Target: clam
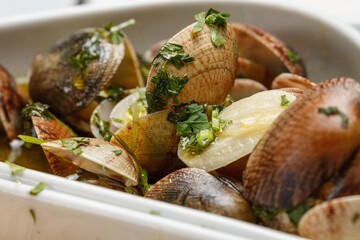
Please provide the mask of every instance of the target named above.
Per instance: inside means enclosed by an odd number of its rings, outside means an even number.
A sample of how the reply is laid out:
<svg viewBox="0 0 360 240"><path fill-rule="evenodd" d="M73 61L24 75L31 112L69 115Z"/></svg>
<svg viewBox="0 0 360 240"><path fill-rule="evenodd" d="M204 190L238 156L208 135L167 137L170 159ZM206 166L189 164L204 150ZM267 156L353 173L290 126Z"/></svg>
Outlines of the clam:
<svg viewBox="0 0 360 240"><path fill-rule="evenodd" d="M352 240L359 239L360 233L360 195L354 195L335 199L328 201L316 206L307 212L302 218L299 223L298 230L301 236L313 239L322 240Z"/></svg>
<svg viewBox="0 0 360 240"><path fill-rule="evenodd" d="M304 77L306 74L304 66L299 55L289 48L281 41L270 33L256 27L249 25L236 23L232 23L231 26L234 30L237 41L237 45L238 57L246 59L266 67L266 75L264 79L261 83L269 88L273 79L278 75L285 72L293 73Z"/></svg>
<svg viewBox="0 0 360 240"><path fill-rule="evenodd" d="M219 113L219 119L232 122L226 126L224 130L218 133L213 143L209 145L206 149L199 153L194 153L179 146L178 151L179 158L189 167L194 167L210 171L223 167L251 153L260 139L273 122L284 109L297 98L290 93L279 90L271 90L257 93L247 98L242 99L229 106ZM285 99L288 101L285 105L281 99Z"/></svg>
<svg viewBox="0 0 360 240"><path fill-rule="evenodd" d="M254 80L260 83L265 81L266 74L266 70L265 66L262 65L245 58L241 57L238 57L237 70L237 78L246 78Z"/></svg>
<svg viewBox="0 0 360 240"><path fill-rule="evenodd" d="M127 123L117 130L114 135L123 140L131 149L143 168L147 170L150 176L157 178L163 177L171 172L184 166L177 156L177 147L179 139L176 136L176 125L168 121L167 118L171 110L164 110L144 116ZM111 143L120 144L114 136L111 140Z"/></svg>
<svg viewBox="0 0 360 240"><path fill-rule="evenodd" d="M77 166L95 174L104 175L108 177L122 182L127 186L135 186L138 184L139 174L138 166L130 154L123 148L103 140L91 138L82 138L78 137L76 138L64 138L60 140L56 140L43 143L41 145L44 151L54 155L58 158L66 160Z"/></svg>
<svg viewBox="0 0 360 240"><path fill-rule="evenodd" d="M240 100L240 99L248 97L256 93L267 90L267 89L264 85L257 81L250 79L241 78L237 78L236 80L235 78L234 84L229 94L234 101Z"/></svg>
<svg viewBox="0 0 360 240"><path fill-rule="evenodd" d="M115 107L116 103L115 101L104 100L95 108L90 119L90 123L91 131L95 138L102 139L104 139L108 141L110 140L112 135L116 130L116 129L110 122L110 113L113 109Z"/></svg>
<svg viewBox="0 0 360 240"><path fill-rule="evenodd" d="M21 114L21 110L27 102L26 98L17 84L15 80L10 74L7 70L0 65L0 124L4 129L8 140L11 141L16 139L22 128Z"/></svg>
<svg viewBox="0 0 360 240"><path fill-rule="evenodd" d="M76 135L71 129L53 115L47 110L48 106L37 103L33 103L35 104L30 104L25 107L22 112L25 120L29 120L33 126L37 137L42 140L49 141L55 140L63 138L75 137ZM76 173L79 171L79 167L60 158L58 158L54 155L48 152L44 152L46 156L52 171L56 175L65 177Z"/></svg>
<svg viewBox="0 0 360 240"><path fill-rule="evenodd" d="M271 88L271 89L290 88L297 88L301 89L306 90L315 86L317 85L313 82L309 80L304 77L294 74L290 73L283 73L279 75L272 81Z"/></svg>
<svg viewBox="0 0 360 240"><path fill-rule="evenodd" d="M50 105L52 111L62 116L77 112L85 108L94 100L95 96L113 80L116 84L133 87L141 84L141 74L138 68L138 62L133 49L126 37L119 31L127 24L121 24L117 26L108 26L103 29L83 29L72 33L68 36L58 41L46 51L36 56L31 65L31 74L29 86L30 95L33 100ZM124 82L118 80L125 75L131 76ZM124 57L128 61L123 67L119 67ZM117 72L124 70L132 72L129 74Z"/></svg>
<svg viewBox="0 0 360 240"><path fill-rule="evenodd" d="M178 54L181 50L182 57L186 62L180 65L175 65L169 60L167 60L159 53L154 60L150 70L146 88L147 100L149 107L147 112L153 112L171 107L174 104L195 101L201 104L220 104L226 97L229 93L235 79L237 63L235 38L232 28L227 26L218 28L219 33L224 37L224 42L220 47L215 47L211 40L211 29L205 24L200 32L193 33L194 24L185 28L170 39L163 47L160 51L169 52L169 49L178 49Z"/></svg>
<svg viewBox="0 0 360 240"><path fill-rule="evenodd" d="M254 222L255 218L250 206L242 196L236 191L217 178L202 170L194 168L185 168L176 171L168 175L156 183L149 189L145 195L145 197L183 206L189 207L195 209L218 214L233 218L250 222Z"/></svg>
<svg viewBox="0 0 360 240"><path fill-rule="evenodd" d="M265 134L249 158L243 177L246 194L253 203L264 206L280 208L289 208L301 204L312 195L330 178L341 175L341 172L349 166L359 150L360 142L359 136L360 132L360 97L360 84L355 80L348 78L335 78L324 82L304 92L302 96L280 115Z"/></svg>

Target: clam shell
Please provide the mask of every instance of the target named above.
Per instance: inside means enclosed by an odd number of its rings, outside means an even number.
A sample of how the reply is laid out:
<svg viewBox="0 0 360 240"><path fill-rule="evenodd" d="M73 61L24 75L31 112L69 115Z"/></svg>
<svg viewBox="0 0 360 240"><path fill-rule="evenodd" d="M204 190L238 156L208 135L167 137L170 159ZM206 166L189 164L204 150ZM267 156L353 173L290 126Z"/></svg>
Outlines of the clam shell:
<svg viewBox="0 0 360 240"><path fill-rule="evenodd" d="M42 143L41 146L43 150L58 157L70 162L79 167L96 174L104 175L110 178L121 181L127 186L135 186L138 184L139 172L137 164L127 151L123 148L100 139L87 138L90 143L78 147L83 151L80 155L77 155L66 147L64 147L60 140L58 140ZM113 151L119 151L119 149L122 153L118 155ZM70 138L74 140L78 140L82 138Z"/></svg>
<svg viewBox="0 0 360 240"><path fill-rule="evenodd" d="M109 43L105 40L100 40L100 50L99 59L90 61L84 74L77 68L67 63L69 59L81 50L81 46L88 40L91 34L96 29L86 29L78 31L65 38L60 40L56 43L48 50L36 56L31 65L31 74L29 86L30 95L33 100L50 105L52 111L61 115L66 115L80 110L84 108L94 99L98 92L104 88L109 82L118 68L121 61L124 55L124 43L118 45Z"/></svg>
<svg viewBox="0 0 360 240"><path fill-rule="evenodd" d="M184 166L183 164L176 155L178 142L179 140L176 136L176 125L167 121L167 117L171 110L165 110L150 114L140 118L135 122L130 122L124 125L113 134L120 138L130 147L140 163L142 167L148 171L149 175L156 178L160 178L171 172ZM121 144L113 137L110 141L115 144Z"/></svg>
<svg viewBox="0 0 360 240"><path fill-rule="evenodd" d="M24 107L28 100L22 92L15 80L11 75L5 68L0 65L0 124L4 129L8 140L11 141L16 139L21 130L22 126L21 115L21 109Z"/></svg>
<svg viewBox="0 0 360 240"><path fill-rule="evenodd" d="M290 88L297 88L305 90L309 89L317 85L313 82L301 76L295 74L289 73L283 73L279 75L273 80L273 81L271 85L271 89Z"/></svg>
<svg viewBox="0 0 360 240"><path fill-rule="evenodd" d="M352 196L344 197L322 203L309 210L301 219L299 223L298 230L301 236L313 239L322 240L354 240L359 239L360 233L360 195L356 195Z"/></svg>
<svg viewBox="0 0 360 240"><path fill-rule="evenodd" d="M170 203L195 209L222 215L250 222L254 222L254 215L250 206L242 196L210 174L202 170L194 168L185 168L176 171L168 175L156 183L149 189L145 195L145 197Z"/></svg>
<svg viewBox="0 0 360 240"><path fill-rule="evenodd" d="M264 66L267 70L266 77L262 83L269 88L273 79L282 72L290 72L302 76L306 75L305 69L301 59L299 61L293 62L288 58L287 53L292 52L283 42L271 34L261 29L254 26L236 23L232 23L231 26L234 30L237 41L238 57L247 59Z"/></svg>
<svg viewBox="0 0 360 240"><path fill-rule="evenodd" d="M239 78L235 79L234 84L230 92L230 97L235 101L241 100L240 99L248 97L256 93L267 90L267 88L259 82L256 81L251 79L250 79Z"/></svg>
<svg viewBox="0 0 360 240"><path fill-rule="evenodd" d="M98 126L95 122L96 117L95 115L97 114L101 121L108 123L109 125L108 131L113 134L116 130L116 129L111 123L110 118L110 114L116 104L116 102L112 101L104 100L96 107L90 119L90 125L91 131L94 137L98 139L104 139L103 135L101 135L100 130Z"/></svg>
<svg viewBox="0 0 360 240"><path fill-rule="evenodd" d="M188 102L195 101L201 104L220 104L226 97L230 91L236 74L236 67L237 63L235 38L233 30L229 27L223 28L219 30L224 37L226 41L222 46L218 48L214 47L211 41L211 33L209 27L205 25L202 30L194 36L192 32L193 24L181 31L169 40L169 43L175 43L183 46L184 52L194 58L193 62L186 63L181 69L178 69L170 63L167 64L167 73L181 77L187 75L189 80L181 91L177 97L179 102ZM146 91L149 95L154 91L155 85L151 80L159 71L164 60L160 57L156 59L159 64L152 65L147 82ZM170 97L165 108L170 108L174 103ZM148 97L148 104L151 105Z"/></svg>
<svg viewBox="0 0 360 240"><path fill-rule="evenodd" d="M360 85L357 81L347 78L336 78L324 82L308 90L295 102L279 116L263 137L250 157L244 175L244 184L248 198L256 204L280 208L289 208L301 203L310 196L328 179L334 174L338 173L352 159L354 152L358 151L360 143L359 135L360 131L359 111L360 107ZM344 128L344 122L339 115L327 115L319 113L319 108L327 108L335 105L348 119L348 126Z"/></svg>

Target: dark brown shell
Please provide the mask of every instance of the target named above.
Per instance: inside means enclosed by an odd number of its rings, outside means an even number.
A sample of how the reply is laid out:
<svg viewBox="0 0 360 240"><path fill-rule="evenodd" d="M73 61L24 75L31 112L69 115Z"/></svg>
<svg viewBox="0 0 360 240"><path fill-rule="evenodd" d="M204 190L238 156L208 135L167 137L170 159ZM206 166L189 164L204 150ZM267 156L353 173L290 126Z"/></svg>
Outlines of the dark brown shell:
<svg viewBox="0 0 360 240"><path fill-rule="evenodd" d="M266 87L270 88L272 80L281 73L286 72L290 72L302 76L306 76L306 73L304 65L301 60L293 62L287 57L287 52L295 52L289 49L283 42L271 34L263 30L253 26L244 24L232 23L231 25L234 30L237 41L238 57L244 58L265 66L267 73L263 83Z"/></svg>
<svg viewBox="0 0 360 240"><path fill-rule="evenodd" d="M74 56L80 51L82 46L89 38L95 29L88 29L76 32L54 44L49 50L36 56L32 63L29 87L30 95L33 100L44 103L49 105L52 111L61 115L66 115L80 110L87 106L95 97L108 83L117 69L123 57L124 51L124 44L115 45L101 39L100 48L99 59L95 59L89 62L88 66L84 74L79 69L73 66L68 63L70 57Z"/></svg>
<svg viewBox="0 0 360 240"><path fill-rule="evenodd" d="M213 176L203 170L192 168L185 168L176 171L168 175L152 186L146 194L145 197L175 204L222 215L251 222L254 222L254 216L250 206L241 195Z"/></svg>
<svg viewBox="0 0 360 240"><path fill-rule="evenodd" d="M347 78L336 78L324 82L307 91L278 117L262 139L250 157L244 175L244 184L247 194L251 201L259 205L282 208L288 208L300 204L306 199L328 179L350 162L360 147L360 96L360 85L357 81ZM319 108L325 108L335 106L348 117L348 126L344 127L340 115L327 115L319 113Z"/></svg>
<svg viewBox="0 0 360 240"><path fill-rule="evenodd" d="M21 131L22 126L21 115L21 110L27 102L25 95L21 91L15 80L11 75L5 68L0 65L0 126L2 125L6 133L7 139L10 141L16 138Z"/></svg>

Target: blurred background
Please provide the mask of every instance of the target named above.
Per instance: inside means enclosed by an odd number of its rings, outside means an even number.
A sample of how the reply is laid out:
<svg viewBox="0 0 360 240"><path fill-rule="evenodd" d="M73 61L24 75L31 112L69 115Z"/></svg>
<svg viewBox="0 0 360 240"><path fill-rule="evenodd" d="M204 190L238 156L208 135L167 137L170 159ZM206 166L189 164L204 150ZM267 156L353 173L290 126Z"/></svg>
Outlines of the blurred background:
<svg viewBox="0 0 360 240"><path fill-rule="evenodd" d="M65 9L67 8L85 4L107 4L111 2L116 2L120 4L127 4L136 2L138 5L145 1L152 1L150 0L10 0L0 0L1 5L0 10L0 18L12 17L24 14L40 12L52 10L57 9ZM301 4L307 5L317 9L322 12L336 16L338 16L343 19L347 20L356 18L360 18L360 0L293 0L290 2L297 2ZM272 2L272 0L267 1Z"/></svg>

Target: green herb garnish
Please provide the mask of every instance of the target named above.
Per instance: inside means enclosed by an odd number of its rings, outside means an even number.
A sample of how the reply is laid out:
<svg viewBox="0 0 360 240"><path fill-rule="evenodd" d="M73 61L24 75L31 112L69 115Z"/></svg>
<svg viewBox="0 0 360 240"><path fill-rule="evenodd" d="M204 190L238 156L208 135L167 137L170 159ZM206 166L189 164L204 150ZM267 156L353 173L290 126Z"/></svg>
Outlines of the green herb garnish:
<svg viewBox="0 0 360 240"><path fill-rule="evenodd" d="M160 211L152 210L149 212L151 215L155 215L159 216L160 215Z"/></svg>
<svg viewBox="0 0 360 240"><path fill-rule="evenodd" d="M286 55L289 60L293 63L295 63L299 61L300 60L300 56L291 51L287 51L289 52L286 52Z"/></svg>
<svg viewBox="0 0 360 240"><path fill-rule="evenodd" d="M99 134L102 136L105 141L110 141L112 134L109 129L110 129L110 123L107 121L102 120L98 112L97 111L92 115L91 119L91 123L97 127L98 129Z"/></svg>
<svg viewBox="0 0 360 240"><path fill-rule="evenodd" d="M70 139L60 139L61 142L64 147L70 150L75 154L78 156L82 154L83 151L81 150L80 146L88 145L89 144L89 140L90 139L82 137L84 138Z"/></svg>
<svg viewBox="0 0 360 240"><path fill-rule="evenodd" d="M320 113L329 116L335 115L339 115L342 121L341 127L344 128L344 129L348 127L349 121L348 117L341 111L336 107L332 106L325 108L318 108L318 113Z"/></svg>
<svg viewBox="0 0 360 240"><path fill-rule="evenodd" d="M216 136L216 133L219 132L227 126L231 121L226 121L218 118L219 108L215 107L212 111L211 122L209 121L208 117L205 112L205 107L200 105L196 103L193 103L188 105L184 104L174 107L174 111L168 115L167 120L177 124L176 128L176 132L177 136L180 136L180 146L184 149L188 149L194 153L198 153L202 151L214 141Z"/></svg>
<svg viewBox="0 0 360 240"><path fill-rule="evenodd" d="M286 211L291 221L292 222L297 226L300 220L303 215L309 208L310 207L306 204L301 204L299 205L294 207Z"/></svg>
<svg viewBox="0 0 360 240"><path fill-rule="evenodd" d="M29 213L31 214L34 224L36 221L36 215L34 209L29 209Z"/></svg>
<svg viewBox="0 0 360 240"><path fill-rule="evenodd" d="M136 23L135 19L130 19L126 21L117 25L112 24L114 23L109 23L106 25L105 25L103 29L98 29L98 31L103 37L107 37L108 41L109 42L113 44L120 44L123 40L125 36L124 35L121 31L122 30L127 27L135 24Z"/></svg>
<svg viewBox="0 0 360 240"><path fill-rule="evenodd" d="M29 191L29 194L34 196L39 194L39 193L45 189L46 185L44 182L41 182L37 184L34 188Z"/></svg>
<svg viewBox="0 0 360 240"><path fill-rule="evenodd" d="M111 85L105 89L100 92L96 97L95 100L99 103L103 101L104 100L114 101L118 101L123 97L124 89L120 87Z"/></svg>
<svg viewBox="0 0 360 240"><path fill-rule="evenodd" d="M177 95L178 95L188 81L188 77L186 75L181 78L174 75L170 75L165 69L160 69L157 75L153 76L151 80L155 86L152 92L146 92L147 103L149 108L147 109L149 113L154 112L158 110L162 110L166 104L167 100L171 97L174 103L178 103Z"/></svg>
<svg viewBox="0 0 360 240"><path fill-rule="evenodd" d="M194 16L197 21L193 28L192 32L195 34L201 31L203 27L205 24L209 26L211 33L211 41L216 48L220 47L225 43L225 39L222 35L219 30L219 28L224 27L226 27L227 23L226 18L230 17L230 14L226 13L221 13L218 11L214 9L210 8L207 13L203 12L200 13Z"/></svg>
<svg viewBox="0 0 360 240"><path fill-rule="evenodd" d="M117 156L121 155L122 154L122 150L114 150L113 153Z"/></svg>
<svg viewBox="0 0 360 240"><path fill-rule="evenodd" d="M46 141L43 140L35 137L23 135L18 135L18 136L23 142L28 143L39 145L40 145Z"/></svg>
<svg viewBox="0 0 360 240"><path fill-rule="evenodd" d="M8 161L3 162L8 165L11 169L11 174L14 176L19 174L23 172L24 172L24 171L26 168L10 162Z"/></svg>
<svg viewBox="0 0 360 240"><path fill-rule="evenodd" d="M194 61L194 58L185 53L182 46L178 44L170 43L165 43L160 50L157 56L157 57L161 57L166 60L170 61L178 70L186 64L184 63L188 63Z"/></svg>
<svg viewBox="0 0 360 240"><path fill-rule="evenodd" d="M283 106L289 106L287 105L291 102L287 99L287 96L285 95L281 95L281 101L280 105Z"/></svg>

